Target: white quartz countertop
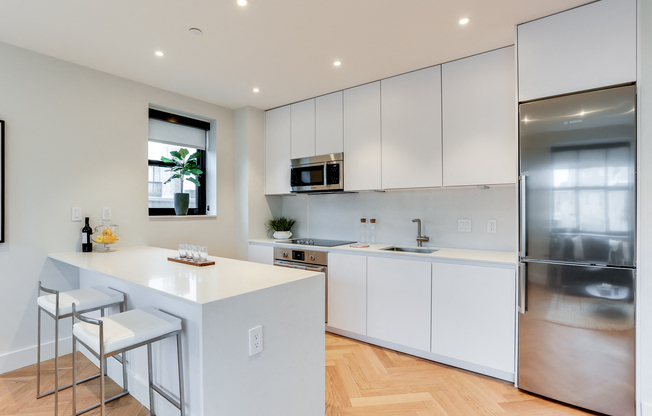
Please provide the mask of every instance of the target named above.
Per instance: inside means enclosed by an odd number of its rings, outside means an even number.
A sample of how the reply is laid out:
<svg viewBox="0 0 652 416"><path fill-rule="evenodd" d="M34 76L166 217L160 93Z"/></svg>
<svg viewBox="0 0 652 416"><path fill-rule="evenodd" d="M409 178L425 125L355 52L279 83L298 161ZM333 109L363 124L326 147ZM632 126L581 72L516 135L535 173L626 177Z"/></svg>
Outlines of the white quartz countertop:
<svg viewBox="0 0 652 416"><path fill-rule="evenodd" d="M93 252L89 253L75 252L50 254L49 258L88 270L102 273L162 292L170 296L199 304L204 304L320 275L320 273L291 269L225 258L209 256L209 260L215 261L215 265L201 267L169 261L167 257L176 257L178 251L146 246L121 248L114 252L106 253Z"/></svg>
<svg viewBox="0 0 652 416"><path fill-rule="evenodd" d="M412 259L418 259L432 261L475 262L479 263L503 265L515 267L517 257L515 252L481 250L463 249L439 247L422 247L429 249L434 249L439 250L433 253L417 253L385 251L380 249L392 246L417 248L415 246L384 244L371 244L365 248L356 248L346 245L331 247L305 246L294 244L283 243L283 240L265 239L254 239L250 240L250 244L271 245L277 247L333 252L389 257L409 257Z"/></svg>

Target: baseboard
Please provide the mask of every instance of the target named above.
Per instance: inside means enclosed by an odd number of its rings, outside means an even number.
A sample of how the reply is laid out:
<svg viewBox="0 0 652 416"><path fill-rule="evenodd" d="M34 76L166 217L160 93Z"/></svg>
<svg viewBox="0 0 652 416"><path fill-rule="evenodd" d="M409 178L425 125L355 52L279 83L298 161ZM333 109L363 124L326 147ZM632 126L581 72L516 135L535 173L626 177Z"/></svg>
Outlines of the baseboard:
<svg viewBox="0 0 652 416"><path fill-rule="evenodd" d="M512 373L464 361L405 346L363 335L354 333L336 328L326 325L325 330L329 332L347 337L404 353L444 364L496 378L510 382L514 382L514 373Z"/></svg>
<svg viewBox="0 0 652 416"><path fill-rule="evenodd" d="M0 355L0 374L1 374L31 365L36 364L37 360L37 346L21 349L23 350L14 351ZM54 358L54 340L46 343L42 344L41 355L41 361L46 361ZM71 337L59 339L59 356L70 354L72 351L72 344Z"/></svg>

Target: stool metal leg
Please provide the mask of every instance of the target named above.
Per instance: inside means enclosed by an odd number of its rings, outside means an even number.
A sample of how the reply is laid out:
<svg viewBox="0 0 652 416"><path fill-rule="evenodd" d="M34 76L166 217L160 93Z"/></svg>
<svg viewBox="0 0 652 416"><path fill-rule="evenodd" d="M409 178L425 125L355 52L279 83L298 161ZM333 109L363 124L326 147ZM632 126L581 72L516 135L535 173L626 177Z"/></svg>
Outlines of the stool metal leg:
<svg viewBox="0 0 652 416"><path fill-rule="evenodd" d="M177 333L176 338L177 342L178 364L179 383L180 399L180 408L181 416L185 416L184 381L182 365L182 343L180 333Z"/></svg>
<svg viewBox="0 0 652 416"><path fill-rule="evenodd" d="M41 364L41 315L42 315L40 306L38 308L38 333L37 340L38 338L37 355L37 399L40 398L40 386Z"/></svg>
<svg viewBox="0 0 652 416"><path fill-rule="evenodd" d="M147 343L148 367L149 390L150 410L150 416L155 416L156 414L155 410L154 395L153 373L151 343Z"/></svg>
<svg viewBox="0 0 652 416"><path fill-rule="evenodd" d="M55 401L55 416L58 416L58 404L59 382L59 356L58 352L59 318L59 313L58 296L57 299L57 303L55 323L55 385L54 389Z"/></svg>
<svg viewBox="0 0 652 416"><path fill-rule="evenodd" d="M106 412L105 393L105 377L102 375L106 374L106 367L105 369L106 360L104 352L104 344L103 323L104 322L100 321L99 330L99 335L100 343L99 347L100 359L100 396L101 404L100 402L101 411L101 415L105 416Z"/></svg>
<svg viewBox="0 0 652 416"><path fill-rule="evenodd" d="M77 415L77 411L76 407L77 401L77 391L76 368L76 345L77 343L75 338L73 334L72 350L73 358L73 386L72 384L73 390L73 410L72 415Z"/></svg>

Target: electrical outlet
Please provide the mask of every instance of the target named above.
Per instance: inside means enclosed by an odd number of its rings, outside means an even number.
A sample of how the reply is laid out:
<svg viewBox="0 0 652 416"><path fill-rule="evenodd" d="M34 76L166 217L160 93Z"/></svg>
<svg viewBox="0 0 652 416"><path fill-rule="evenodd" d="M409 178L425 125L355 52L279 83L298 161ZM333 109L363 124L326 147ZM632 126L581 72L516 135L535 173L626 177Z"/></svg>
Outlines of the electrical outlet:
<svg viewBox="0 0 652 416"><path fill-rule="evenodd" d="M263 350L263 326L258 326L249 330L249 356L253 356L262 352Z"/></svg>
<svg viewBox="0 0 652 416"><path fill-rule="evenodd" d="M72 207L71 210L71 221L74 222L81 222L82 220L82 208L80 207Z"/></svg>
<svg viewBox="0 0 652 416"><path fill-rule="evenodd" d="M470 219L458 219L458 232L466 232L470 233L472 229L472 220Z"/></svg>
<svg viewBox="0 0 652 416"><path fill-rule="evenodd" d="M109 207L102 207L101 214L101 218L103 221L106 220L111 220L111 208Z"/></svg>
<svg viewBox="0 0 652 416"><path fill-rule="evenodd" d="M487 233L496 233L497 227L497 220L487 220Z"/></svg>

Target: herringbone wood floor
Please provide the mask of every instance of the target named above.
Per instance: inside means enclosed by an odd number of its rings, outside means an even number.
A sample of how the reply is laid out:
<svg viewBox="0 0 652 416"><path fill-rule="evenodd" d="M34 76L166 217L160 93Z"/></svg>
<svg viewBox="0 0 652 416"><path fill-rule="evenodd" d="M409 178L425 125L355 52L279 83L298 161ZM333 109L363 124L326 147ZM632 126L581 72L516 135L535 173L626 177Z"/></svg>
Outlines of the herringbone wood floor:
<svg viewBox="0 0 652 416"><path fill-rule="evenodd" d="M0 375L0 415L5 416L16 415L28 416L54 415L54 394L36 400L36 384L37 376L36 364L24 368ZM132 397L128 395L107 404L107 414L113 416L143 416L149 414L148 410ZM99 402L99 378L81 384L77 390L78 398L77 411ZM54 386L54 360L42 363L41 379L42 391L51 390ZM72 354L60 358L59 362L60 370L60 384L69 384L72 380ZM72 414L72 388L59 392L59 415L67 416ZM98 369L80 353L78 353L78 378L82 379L97 373ZM111 397L123 390L107 377L106 382L106 397ZM99 407L85 414L91 416L100 415Z"/></svg>
<svg viewBox="0 0 652 416"><path fill-rule="evenodd" d="M335 335L326 333L326 416L472 416L476 415L493 416L528 416L593 415L589 413L516 390L512 384L396 352Z"/></svg>
<svg viewBox="0 0 652 416"><path fill-rule="evenodd" d="M509 383L468 372L331 334L326 334L326 416L521 416L592 415L585 412L518 391ZM0 375L0 415L47 416L53 415L54 395L36 400L36 364ZM129 395L110 403L106 408L110 416L139 416L148 414L148 410ZM99 378L78 387L78 410L99 401ZM72 413L72 389L67 389L59 394L59 414L68 416ZM53 359L42 366L42 384L47 390L53 386L54 364ZM60 359L61 382L67 383L72 377L71 354ZM98 370L84 356L79 354L79 378L94 374ZM107 379L107 398L122 390L114 383ZM99 408L88 413L89 416L99 415Z"/></svg>

